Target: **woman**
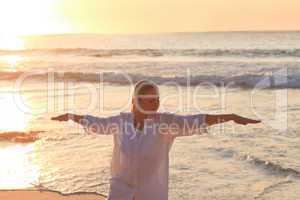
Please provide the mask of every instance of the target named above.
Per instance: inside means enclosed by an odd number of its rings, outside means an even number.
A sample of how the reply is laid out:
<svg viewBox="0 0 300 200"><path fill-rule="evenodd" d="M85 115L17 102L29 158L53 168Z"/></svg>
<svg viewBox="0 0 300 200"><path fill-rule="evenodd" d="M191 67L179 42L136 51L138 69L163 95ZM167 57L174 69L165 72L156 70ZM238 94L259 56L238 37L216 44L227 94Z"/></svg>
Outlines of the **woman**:
<svg viewBox="0 0 300 200"><path fill-rule="evenodd" d="M107 200L168 200L168 194L169 158L169 151L172 145L173 141L176 137L192 135L202 131L203 125L208 126L220 123L231 121L244 125L254 123L259 123L259 121L246 118L233 114L213 115L205 114L187 115L183 116L170 113L163 113L157 112L159 107L159 94L158 87L154 84L148 81L140 81L135 86L132 101L132 110L128 113L121 113L118 115L104 118L85 115L65 114L52 118L52 120L65 121L71 120L82 125L85 129L87 133L91 133L113 135L114 143L113 155L111 165L111 174L109 195Z"/></svg>

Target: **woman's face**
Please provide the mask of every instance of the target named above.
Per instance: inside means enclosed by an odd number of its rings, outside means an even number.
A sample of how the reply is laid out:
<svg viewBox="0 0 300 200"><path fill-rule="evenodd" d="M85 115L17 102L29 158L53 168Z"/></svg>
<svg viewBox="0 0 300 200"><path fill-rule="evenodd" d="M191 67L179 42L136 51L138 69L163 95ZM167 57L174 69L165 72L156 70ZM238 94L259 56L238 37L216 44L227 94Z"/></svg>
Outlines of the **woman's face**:
<svg viewBox="0 0 300 200"><path fill-rule="evenodd" d="M135 108L142 112L146 114L156 113L159 107L159 94L157 90L155 89L150 89L148 90L147 90L146 94L136 97L135 102Z"/></svg>

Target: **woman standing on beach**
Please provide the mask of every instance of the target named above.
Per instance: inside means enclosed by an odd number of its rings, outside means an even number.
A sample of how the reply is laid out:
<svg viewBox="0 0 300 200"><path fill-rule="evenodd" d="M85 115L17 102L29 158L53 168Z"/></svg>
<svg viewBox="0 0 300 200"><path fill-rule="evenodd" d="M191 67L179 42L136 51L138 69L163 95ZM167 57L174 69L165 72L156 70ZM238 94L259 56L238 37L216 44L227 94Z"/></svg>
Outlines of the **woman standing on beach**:
<svg viewBox="0 0 300 200"><path fill-rule="evenodd" d="M156 85L148 81L140 81L135 85L131 112L125 113L109 117L96 117L88 115L65 114L52 118L52 120L63 121L73 120L75 122L81 124L88 133L113 135L114 143L113 153L111 165L111 173L110 186L108 200L168 200L169 162L169 152L173 142L176 137L187 136L193 135L202 131L204 127L226 122L231 121L240 124L245 125L253 123L260 123L260 121L246 118L233 114L212 115L206 114L184 115L178 115L170 113L162 113L158 112L159 104L159 89Z"/></svg>

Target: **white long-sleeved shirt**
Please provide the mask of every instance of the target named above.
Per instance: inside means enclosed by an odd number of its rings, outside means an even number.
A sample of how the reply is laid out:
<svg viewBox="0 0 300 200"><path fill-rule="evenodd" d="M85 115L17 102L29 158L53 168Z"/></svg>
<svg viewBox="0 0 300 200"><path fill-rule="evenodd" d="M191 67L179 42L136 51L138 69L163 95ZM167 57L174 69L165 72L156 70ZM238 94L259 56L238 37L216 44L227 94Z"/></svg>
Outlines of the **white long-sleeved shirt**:
<svg viewBox="0 0 300 200"><path fill-rule="evenodd" d="M188 115L184 116L168 113L159 113L153 114L150 118L145 120L143 131L135 129L133 125L133 113L129 112L110 117L97 117L85 115L81 123L87 133L92 134L113 135L114 145L111 166L111 173L110 186L108 200L168 200L169 160L169 152L173 142L176 137L193 135L199 132L201 133L205 120L205 114Z"/></svg>

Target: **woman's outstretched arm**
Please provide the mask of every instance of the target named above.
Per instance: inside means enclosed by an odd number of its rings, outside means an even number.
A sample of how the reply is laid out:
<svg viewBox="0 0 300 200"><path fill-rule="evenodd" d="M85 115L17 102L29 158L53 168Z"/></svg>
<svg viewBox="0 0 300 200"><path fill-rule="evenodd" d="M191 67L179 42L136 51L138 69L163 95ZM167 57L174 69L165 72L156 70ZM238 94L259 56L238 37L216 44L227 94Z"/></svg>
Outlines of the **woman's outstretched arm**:
<svg viewBox="0 0 300 200"><path fill-rule="evenodd" d="M82 119L83 121L84 116L80 115L73 114L67 113L66 114L60 115L56 117L52 117L51 120L58 121L66 121L71 120L77 123L81 123Z"/></svg>
<svg viewBox="0 0 300 200"><path fill-rule="evenodd" d="M220 114L216 115L206 114L182 115L179 115L171 113L160 113L160 119L162 123L166 129L160 129L168 134L165 135L170 135L170 132L172 136L176 137L181 136L188 136L200 133L206 130L207 126L211 126L217 124L224 123L230 121L234 121L235 123L244 125L260 123L262 121L247 118L234 114Z"/></svg>
<svg viewBox="0 0 300 200"><path fill-rule="evenodd" d="M117 133L119 131L120 119L120 115L113 116L109 117L99 117L88 115L81 115L66 113L67 114L60 115L56 117L51 118L51 120L60 121L66 121L71 120L81 125L88 134L94 134L109 135Z"/></svg>
<svg viewBox="0 0 300 200"><path fill-rule="evenodd" d="M246 125L249 124L254 124L259 123L262 121L243 117L235 114L227 114L213 115L207 114L205 118L205 124L209 126L217 124L224 123L230 121L232 121L238 124Z"/></svg>

